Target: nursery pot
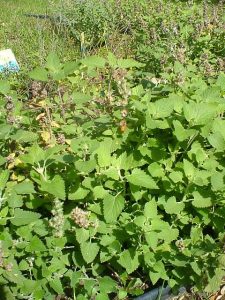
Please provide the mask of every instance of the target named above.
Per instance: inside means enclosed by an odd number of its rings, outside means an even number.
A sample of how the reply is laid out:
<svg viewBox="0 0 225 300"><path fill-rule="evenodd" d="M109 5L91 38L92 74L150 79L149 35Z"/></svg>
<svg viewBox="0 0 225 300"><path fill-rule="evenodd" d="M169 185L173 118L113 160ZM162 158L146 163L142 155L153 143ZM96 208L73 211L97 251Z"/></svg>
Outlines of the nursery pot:
<svg viewBox="0 0 225 300"><path fill-rule="evenodd" d="M161 287L156 288L142 295L135 298L134 300L166 300L173 296L171 292L171 288L169 286L165 287L161 286ZM179 290L178 294L185 292L187 290L183 287L182 286Z"/></svg>

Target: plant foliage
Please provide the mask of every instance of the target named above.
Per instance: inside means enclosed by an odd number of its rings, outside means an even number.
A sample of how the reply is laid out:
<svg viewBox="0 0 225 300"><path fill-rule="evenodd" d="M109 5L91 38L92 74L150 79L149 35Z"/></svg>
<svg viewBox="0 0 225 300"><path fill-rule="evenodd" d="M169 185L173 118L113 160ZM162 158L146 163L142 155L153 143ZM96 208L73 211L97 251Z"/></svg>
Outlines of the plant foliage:
<svg viewBox="0 0 225 300"><path fill-rule="evenodd" d="M79 61L61 64L54 53L49 56L45 67L34 69L30 74L31 81L29 96L20 93L13 83L0 82L0 205L0 262L1 266L0 281L7 299L50 299L64 295L72 299L124 299L142 294L147 287L152 287L165 281L172 287L191 286L208 291L216 290L225 269L224 239L225 205L224 194L225 106L224 73L206 82L192 66L184 67L175 62L173 71L166 78L167 82L153 84L144 71L145 66L131 59L117 59L111 52L106 58L92 56ZM177 83L175 79L182 74L182 84Z"/></svg>

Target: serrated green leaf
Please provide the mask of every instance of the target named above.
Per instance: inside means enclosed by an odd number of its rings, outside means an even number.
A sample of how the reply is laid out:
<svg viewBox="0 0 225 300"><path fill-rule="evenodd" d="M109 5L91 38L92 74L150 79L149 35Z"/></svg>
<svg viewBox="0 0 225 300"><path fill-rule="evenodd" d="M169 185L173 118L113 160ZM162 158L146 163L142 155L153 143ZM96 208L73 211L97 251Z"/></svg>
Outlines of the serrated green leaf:
<svg viewBox="0 0 225 300"><path fill-rule="evenodd" d="M28 225L29 224L38 220L41 216L40 214L35 212L22 210L23 209L16 208L14 212L14 217L11 219L11 223L16 226Z"/></svg>
<svg viewBox="0 0 225 300"><path fill-rule="evenodd" d="M146 217L144 215L140 215L136 217L135 216L134 222L133 220L134 224L135 224L141 228L143 228L146 221Z"/></svg>
<svg viewBox="0 0 225 300"><path fill-rule="evenodd" d="M208 139L209 143L218 151L224 151L225 149L225 140L222 134L220 133L222 132L216 132L212 134L208 137Z"/></svg>
<svg viewBox="0 0 225 300"><path fill-rule="evenodd" d="M158 242L158 233L154 231L149 232L145 233L145 237L146 241L150 247L154 250L157 248Z"/></svg>
<svg viewBox="0 0 225 300"><path fill-rule="evenodd" d="M1 172L0 175L0 191L2 191L4 189L9 178L10 173L9 170L2 170L4 171L0 171Z"/></svg>
<svg viewBox="0 0 225 300"><path fill-rule="evenodd" d="M118 169L112 166L111 168L110 166L107 170L103 170L102 173L103 174L107 176L107 177L115 180L119 180L119 174Z"/></svg>
<svg viewBox="0 0 225 300"><path fill-rule="evenodd" d="M122 267L124 267L128 274L130 274L135 271L138 268L139 264L139 260L138 258L139 256L135 249L130 248L122 252L120 255L118 262Z"/></svg>
<svg viewBox="0 0 225 300"><path fill-rule="evenodd" d="M111 165L112 158L111 157L111 149L110 145L108 141L106 141L101 143L100 144L100 145L96 152L97 153L97 157L98 165L101 167L107 167Z"/></svg>
<svg viewBox="0 0 225 300"><path fill-rule="evenodd" d="M192 204L192 205L198 208L204 208L212 206L212 202L210 197L204 197L197 191L193 192L194 201L193 199Z"/></svg>
<svg viewBox="0 0 225 300"><path fill-rule="evenodd" d="M116 222L116 221L123 209L125 204L125 200L124 200L123 196L119 195L118 196L114 196L110 194L108 194L104 197L103 202L103 209L104 217L107 223L112 223Z"/></svg>
<svg viewBox="0 0 225 300"><path fill-rule="evenodd" d="M5 157L1 156L0 157L0 166L4 165L6 162L7 161Z"/></svg>
<svg viewBox="0 0 225 300"><path fill-rule="evenodd" d="M218 172L214 172L216 173L213 173L211 177L211 181L212 189L215 191L224 190L225 187L224 182L224 173Z"/></svg>
<svg viewBox="0 0 225 300"><path fill-rule="evenodd" d="M196 125L204 125L208 123L209 121L213 119L213 118L216 114L218 109L218 105L214 103L199 103L191 102L189 103L184 105L183 109L185 117L188 122L191 122Z"/></svg>
<svg viewBox="0 0 225 300"><path fill-rule="evenodd" d="M51 194L60 199L65 200L66 196L65 191L65 185L64 181L60 175L55 175L53 179L50 181L42 181L41 184L40 189Z"/></svg>
<svg viewBox="0 0 225 300"><path fill-rule="evenodd" d="M164 171L161 165L156 162L155 162L151 164L150 164L148 168L148 170L151 176L154 177L163 177L164 175Z"/></svg>
<svg viewBox="0 0 225 300"><path fill-rule="evenodd" d="M7 196L8 206L12 208L21 207L23 206L23 197L15 192L14 190L11 190L9 194L7 194Z"/></svg>
<svg viewBox="0 0 225 300"><path fill-rule="evenodd" d="M90 67L94 67L103 68L105 66L106 60L104 58L93 55L94 56L90 56L86 58L81 61L82 64L87 66Z"/></svg>
<svg viewBox="0 0 225 300"><path fill-rule="evenodd" d="M34 292L37 288L39 283L37 281L29 279L24 279L22 285L21 292L25 294L30 294Z"/></svg>
<svg viewBox="0 0 225 300"><path fill-rule="evenodd" d="M34 186L32 182L30 181L24 181L20 183L18 183L18 184L14 186L14 189L17 194L30 194L35 193Z"/></svg>
<svg viewBox="0 0 225 300"><path fill-rule="evenodd" d="M19 269L22 271L27 271L25 270L29 269L29 265L27 261L25 260L21 260L23 261L20 261L19 265Z"/></svg>
<svg viewBox="0 0 225 300"><path fill-rule="evenodd" d="M159 231L158 238L160 239L162 239L166 242L165 243L171 244L170 243L178 238L179 234L179 230L176 228L162 228L160 233Z"/></svg>
<svg viewBox="0 0 225 300"><path fill-rule="evenodd" d="M45 152L42 148L41 149L37 143L34 143L32 147L29 148L28 153L20 156L20 158L23 162L34 165L36 163L41 161L45 159Z"/></svg>
<svg viewBox="0 0 225 300"><path fill-rule="evenodd" d="M149 274L150 279L153 285L155 285L159 279L161 279L160 273L156 272L150 271Z"/></svg>
<svg viewBox="0 0 225 300"><path fill-rule="evenodd" d="M144 216L147 218L153 219L157 217L158 212L157 211L157 204L155 200L153 199L149 200L145 205L144 210Z"/></svg>
<svg viewBox="0 0 225 300"><path fill-rule="evenodd" d="M8 138L9 138L10 133L12 130L12 126L7 124L4 125L3 123L0 127L0 140L4 140Z"/></svg>
<svg viewBox="0 0 225 300"><path fill-rule="evenodd" d="M198 227L192 227L191 230L190 236L193 244L196 244L197 242L202 240L203 236L202 232L202 228Z"/></svg>
<svg viewBox="0 0 225 300"><path fill-rule="evenodd" d="M84 200L87 195L88 195L90 191L80 186L75 192L71 193L69 193L68 198L70 200Z"/></svg>
<svg viewBox="0 0 225 300"><path fill-rule="evenodd" d="M115 281L111 278L109 276L105 276L99 279L99 289L101 293L106 293L108 294L116 291L116 287L117 285L116 281Z"/></svg>
<svg viewBox="0 0 225 300"><path fill-rule="evenodd" d="M95 186L93 189L93 194L95 199L104 199L104 197L108 194L107 190L104 189L103 186Z"/></svg>
<svg viewBox="0 0 225 300"><path fill-rule="evenodd" d="M154 102L154 108L152 112L154 118L165 118L171 115L171 114L173 110L173 101L169 101L171 100L167 98L165 99L161 99Z"/></svg>
<svg viewBox="0 0 225 300"><path fill-rule="evenodd" d="M28 131L20 129L21 130L19 130L13 135L11 135L12 140L14 140L18 142L22 142L27 143L36 141L38 138L38 134L33 132Z"/></svg>
<svg viewBox="0 0 225 300"><path fill-rule="evenodd" d="M183 180L183 176L182 172L178 171L174 171L170 173L169 178L175 183L182 182Z"/></svg>
<svg viewBox="0 0 225 300"><path fill-rule="evenodd" d="M178 214L185 208L185 204L181 202L177 202L175 197L173 197L175 196L171 197L166 201L164 206L166 213L171 214Z"/></svg>
<svg viewBox="0 0 225 300"><path fill-rule="evenodd" d="M110 53L109 51L108 55L107 59L108 57L108 62L111 67L116 68L117 66L117 59L115 55L111 52Z"/></svg>
<svg viewBox="0 0 225 300"><path fill-rule="evenodd" d="M7 95L10 91L10 83L8 81L4 80L0 80L0 94Z"/></svg>
<svg viewBox="0 0 225 300"><path fill-rule="evenodd" d="M52 52L47 56L46 60L46 64L45 66L51 73L55 74L53 73L58 73L62 66L60 62L60 60L56 53Z"/></svg>
<svg viewBox="0 0 225 300"><path fill-rule="evenodd" d="M95 169L96 165L96 161L94 160L89 160L87 161L76 161L75 164L76 169L80 172L87 173L89 173Z"/></svg>
<svg viewBox="0 0 225 300"><path fill-rule="evenodd" d="M9 210L8 207L3 207L5 208L1 209L0 214L0 218L5 218L7 215Z"/></svg>
<svg viewBox="0 0 225 300"><path fill-rule="evenodd" d="M187 178L189 178L191 180L194 176L195 172L195 168L191 162L185 159L183 161L184 172Z"/></svg>
<svg viewBox="0 0 225 300"><path fill-rule="evenodd" d="M142 67L143 65L143 64L132 59L118 59L117 62L117 66L120 68L125 68L125 69L129 68L138 67Z"/></svg>
<svg viewBox="0 0 225 300"><path fill-rule="evenodd" d="M89 239L89 230L83 229L85 228L76 228L76 238L79 244L81 244L85 242Z"/></svg>
<svg viewBox="0 0 225 300"><path fill-rule="evenodd" d="M97 293L97 297L96 295L95 300L109 300L109 299L108 295L103 293L99 293L98 295Z"/></svg>
<svg viewBox="0 0 225 300"><path fill-rule="evenodd" d="M143 171L139 169L134 169L131 174L126 176L128 182L138 186L144 187L150 189L158 189L158 187L156 183L153 178L149 175L147 174Z"/></svg>
<svg viewBox="0 0 225 300"><path fill-rule="evenodd" d="M77 104L81 105L82 104L89 102L92 98L92 96L91 95L77 92L73 92L72 96L73 98L74 103Z"/></svg>
<svg viewBox="0 0 225 300"><path fill-rule="evenodd" d="M214 275L213 276L211 275L208 279L208 284L204 290L205 292L210 293L218 291L220 285L223 277L224 277L224 269L220 268L216 268L214 271Z"/></svg>
<svg viewBox="0 0 225 300"><path fill-rule="evenodd" d="M35 235L36 236L33 236L30 242L28 247L27 248L28 250L32 252L35 251L45 251L46 249L46 247L42 241Z"/></svg>
<svg viewBox="0 0 225 300"><path fill-rule="evenodd" d="M83 259L87 262L85 263L90 263L94 260L97 255L99 251L99 245L98 247L97 243L85 242L80 245L81 253L83 257Z"/></svg>
<svg viewBox="0 0 225 300"><path fill-rule="evenodd" d="M49 283L50 286L58 295L63 294L63 287L61 282L59 278L54 278L54 280L50 280Z"/></svg>
<svg viewBox="0 0 225 300"><path fill-rule="evenodd" d="M39 68L36 68L32 71L29 73L30 78L38 81L48 81L48 72L43 68L37 67Z"/></svg>

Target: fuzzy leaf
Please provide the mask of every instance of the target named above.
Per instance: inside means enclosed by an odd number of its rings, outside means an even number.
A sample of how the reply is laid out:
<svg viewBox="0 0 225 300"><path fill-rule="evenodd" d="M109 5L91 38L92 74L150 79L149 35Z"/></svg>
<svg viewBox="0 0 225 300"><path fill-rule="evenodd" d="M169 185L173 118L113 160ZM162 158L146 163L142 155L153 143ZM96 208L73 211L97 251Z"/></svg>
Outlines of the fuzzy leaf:
<svg viewBox="0 0 225 300"><path fill-rule="evenodd" d="M75 192L71 193L69 193L68 198L70 200L81 200L85 199L85 197L89 194L89 190L85 189L84 188L80 186Z"/></svg>
<svg viewBox="0 0 225 300"><path fill-rule="evenodd" d="M91 263L95 258L97 255L99 251L99 247L96 243L86 242L85 242L80 245L81 253L84 259L87 263Z"/></svg>
<svg viewBox="0 0 225 300"><path fill-rule="evenodd" d="M26 154L20 156L20 159L24 162L32 165L45 159L45 153L43 149L39 147L40 146L36 143L35 143L29 148L29 152Z"/></svg>
<svg viewBox="0 0 225 300"><path fill-rule="evenodd" d="M192 163L185 159L184 158L183 163L184 171L187 178L192 179L194 175L195 171L195 168Z"/></svg>
<svg viewBox="0 0 225 300"><path fill-rule="evenodd" d="M131 248L124 251L120 254L120 257L118 261L119 264L126 269L127 273L130 274L135 271L138 267L139 266L138 253L133 249Z"/></svg>
<svg viewBox="0 0 225 300"><path fill-rule="evenodd" d="M74 103L78 105L81 105L88 102L92 99L91 95L77 92L73 92L72 96L73 98Z"/></svg>
<svg viewBox="0 0 225 300"><path fill-rule="evenodd" d="M12 140L14 140L18 142L22 142L27 143L36 141L38 138L38 134L33 132L28 131L20 129L20 130L17 131L16 134L15 134L11 136Z"/></svg>
<svg viewBox="0 0 225 300"><path fill-rule="evenodd" d="M34 186L32 182L30 181L24 181L20 183L18 183L18 184L14 186L14 189L17 194L30 194L35 193Z"/></svg>
<svg viewBox="0 0 225 300"><path fill-rule="evenodd" d="M45 245L44 244L37 236L33 236L27 248L28 248L28 250L32 252L35 251L45 251L46 249Z"/></svg>
<svg viewBox="0 0 225 300"><path fill-rule="evenodd" d="M95 160L89 160L85 161L81 160L83 161L76 161L75 164L76 169L80 172L89 173L95 169L96 165L96 164Z"/></svg>
<svg viewBox="0 0 225 300"><path fill-rule="evenodd" d="M10 89L10 83L8 81L4 80L0 80L0 94L7 95L9 93Z"/></svg>
<svg viewBox="0 0 225 300"><path fill-rule="evenodd" d="M188 131L184 128L180 122L181 121L175 120L173 121L174 129L174 134L176 137L178 141L183 141L189 137Z"/></svg>
<svg viewBox="0 0 225 300"><path fill-rule="evenodd" d="M106 142L102 142L96 152L97 152L97 157L98 165L101 167L107 167L111 165L112 158L111 157L111 152L110 145L108 141L104 141Z"/></svg>
<svg viewBox="0 0 225 300"><path fill-rule="evenodd" d="M175 183L182 182L183 176L182 172L178 171L173 171L169 176L171 180Z"/></svg>
<svg viewBox="0 0 225 300"><path fill-rule="evenodd" d="M198 208L204 208L212 206L211 198L209 197L204 197L198 192L197 191L193 192L194 201L193 199L192 204L192 205Z"/></svg>
<svg viewBox="0 0 225 300"><path fill-rule="evenodd" d="M131 184L143 187L150 189L158 189L158 187L156 183L153 178L149 175L148 175L143 171L139 169L134 169L131 175L127 175L126 177L129 183L131 183Z"/></svg>
<svg viewBox="0 0 225 300"><path fill-rule="evenodd" d="M128 68L139 67L143 66L143 64L138 62L134 60L129 58L130 59L118 59L117 64L119 68L126 68L124 69Z"/></svg>
<svg viewBox="0 0 225 300"><path fill-rule="evenodd" d="M41 216L40 214L35 212L22 210L22 209L17 208L14 212L14 218L11 219L11 223L16 226L18 226L27 225L38 220Z"/></svg>
<svg viewBox="0 0 225 300"><path fill-rule="evenodd" d="M146 217L152 219L156 218L157 216L157 204L155 200L153 199L151 200L145 204L144 211L145 218Z"/></svg>
<svg viewBox="0 0 225 300"><path fill-rule="evenodd" d="M212 189L215 191L223 190L225 188L224 183L224 174L220 172L215 172L211 177L211 181Z"/></svg>
<svg viewBox="0 0 225 300"><path fill-rule="evenodd" d="M45 191L51 194L60 199L65 200L66 195L65 192L65 185L64 181L61 176L57 175L50 181L42 181L40 186L41 190Z"/></svg>
<svg viewBox="0 0 225 300"><path fill-rule="evenodd" d="M111 278L109 276L105 276L99 279L99 286L100 292L105 293L111 293L116 291L116 287L117 285L116 281L115 281Z"/></svg>
<svg viewBox="0 0 225 300"><path fill-rule="evenodd" d="M104 198L108 193L107 194L107 190L104 189L103 186L95 186L93 189L93 194L95 199L104 199Z"/></svg>
<svg viewBox="0 0 225 300"><path fill-rule="evenodd" d="M94 56L90 56L86 58L81 61L83 65L85 65L89 67L94 67L103 68L105 66L106 60L103 58L98 56L92 55Z"/></svg>
<svg viewBox="0 0 225 300"><path fill-rule="evenodd" d="M52 52L47 56L46 63L46 68L50 71L52 72L50 73L56 73L61 69L61 65L60 60L56 53Z"/></svg>
<svg viewBox="0 0 225 300"><path fill-rule="evenodd" d="M38 81L48 81L48 72L43 68L38 68L40 67L36 68L32 71L29 74L30 78Z"/></svg>
<svg viewBox="0 0 225 300"><path fill-rule="evenodd" d="M151 176L154 177L163 177L164 175L164 171L161 165L156 162L155 162L151 164L150 164L148 168L148 170Z"/></svg>
<svg viewBox="0 0 225 300"><path fill-rule="evenodd" d="M175 197L173 196L174 197L170 197L167 201L164 206L166 213L171 214L178 214L184 209L185 205L185 204L181 202L177 202Z"/></svg>
<svg viewBox="0 0 225 300"><path fill-rule="evenodd" d="M54 280L49 281L49 284L50 286L56 293L60 295L61 294L63 294L63 287L61 282L59 278L54 278Z"/></svg>
<svg viewBox="0 0 225 300"><path fill-rule="evenodd" d="M158 234L158 238L161 239L163 239L166 243L170 244L170 243L178 238L179 234L179 230L176 228L164 228L166 229L162 229L160 233Z"/></svg>
<svg viewBox="0 0 225 300"><path fill-rule="evenodd" d="M145 233L145 237L146 241L148 244L153 250L157 248L158 242L158 233L154 231L149 232Z"/></svg>
<svg viewBox="0 0 225 300"><path fill-rule="evenodd" d="M76 231L76 238L79 244L81 244L87 241L89 237L89 231L83 228L77 228Z"/></svg>
<svg viewBox="0 0 225 300"><path fill-rule="evenodd" d="M9 170L3 170L2 172L1 170L0 177L0 191L4 189L9 178Z"/></svg>
<svg viewBox="0 0 225 300"><path fill-rule="evenodd" d="M196 125L202 125L206 124L213 118L217 111L217 104L213 103L198 103L190 102L192 103L185 104L184 107L184 115L187 121L190 122L191 122Z"/></svg>
<svg viewBox="0 0 225 300"><path fill-rule="evenodd" d="M104 197L103 204L104 217L107 223L115 223L118 217L122 211L124 207L125 202L124 198L120 195L119 195L116 197L110 194L108 194Z"/></svg>
<svg viewBox="0 0 225 300"><path fill-rule="evenodd" d="M222 134L220 133L222 132L216 132L212 134L208 137L208 139L209 143L218 151L224 151L225 149L225 140Z"/></svg>
<svg viewBox="0 0 225 300"><path fill-rule="evenodd" d="M149 276L153 285L155 285L157 282L161 277L160 273L151 271L149 272Z"/></svg>

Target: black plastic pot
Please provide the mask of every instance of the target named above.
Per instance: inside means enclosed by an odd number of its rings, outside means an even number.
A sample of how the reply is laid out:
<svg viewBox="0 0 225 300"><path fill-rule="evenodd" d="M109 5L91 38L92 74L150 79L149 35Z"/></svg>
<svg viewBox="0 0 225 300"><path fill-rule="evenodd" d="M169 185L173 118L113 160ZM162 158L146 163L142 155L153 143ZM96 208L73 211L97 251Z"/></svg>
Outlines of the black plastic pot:
<svg viewBox="0 0 225 300"><path fill-rule="evenodd" d="M169 286L165 287L165 289L162 285L161 287L153 289L153 290L146 293L134 299L135 300L166 300L170 298L172 296L171 289ZM179 289L179 293L182 293L186 291L187 290L183 287Z"/></svg>

